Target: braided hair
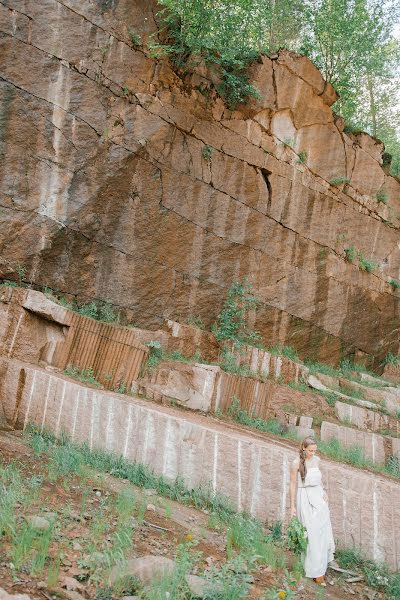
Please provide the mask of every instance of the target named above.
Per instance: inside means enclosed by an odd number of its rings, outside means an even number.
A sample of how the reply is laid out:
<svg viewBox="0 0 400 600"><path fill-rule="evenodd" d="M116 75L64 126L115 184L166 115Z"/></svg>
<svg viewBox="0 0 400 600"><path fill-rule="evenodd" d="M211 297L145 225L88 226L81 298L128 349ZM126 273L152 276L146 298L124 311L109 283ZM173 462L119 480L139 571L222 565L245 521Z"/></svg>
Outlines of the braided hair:
<svg viewBox="0 0 400 600"><path fill-rule="evenodd" d="M306 437L302 442L299 449L299 458L300 456L299 470L302 481L304 483L306 475L307 470L305 462L306 456L305 450L308 446L313 445L317 444L316 443L315 439L311 437Z"/></svg>

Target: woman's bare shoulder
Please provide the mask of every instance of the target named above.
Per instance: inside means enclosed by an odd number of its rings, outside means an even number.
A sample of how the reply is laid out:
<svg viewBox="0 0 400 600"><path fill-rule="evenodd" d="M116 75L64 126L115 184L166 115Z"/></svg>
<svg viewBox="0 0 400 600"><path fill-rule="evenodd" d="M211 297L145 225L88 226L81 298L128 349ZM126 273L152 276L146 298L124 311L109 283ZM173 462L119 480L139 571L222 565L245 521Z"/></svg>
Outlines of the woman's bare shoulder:
<svg viewBox="0 0 400 600"><path fill-rule="evenodd" d="M291 468L294 470L298 470L299 468L300 463L300 459L301 458L297 457L292 461L291 466Z"/></svg>

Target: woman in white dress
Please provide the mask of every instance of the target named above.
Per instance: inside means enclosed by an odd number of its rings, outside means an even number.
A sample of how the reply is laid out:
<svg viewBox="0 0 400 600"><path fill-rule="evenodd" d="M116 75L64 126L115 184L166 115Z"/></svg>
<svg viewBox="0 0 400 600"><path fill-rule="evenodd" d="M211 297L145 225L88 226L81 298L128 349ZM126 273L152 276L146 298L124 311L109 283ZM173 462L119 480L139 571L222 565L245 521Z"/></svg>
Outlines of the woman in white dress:
<svg viewBox="0 0 400 600"><path fill-rule="evenodd" d="M307 530L308 542L304 564L305 575L321 585L326 586L324 578L328 563L334 559L334 553L335 549L330 518L327 495L323 489L321 472L319 468L320 458L316 456L317 446L314 438L308 437L300 444L299 457L294 460L291 466L290 479L290 495L291 517L292 519L295 515Z"/></svg>

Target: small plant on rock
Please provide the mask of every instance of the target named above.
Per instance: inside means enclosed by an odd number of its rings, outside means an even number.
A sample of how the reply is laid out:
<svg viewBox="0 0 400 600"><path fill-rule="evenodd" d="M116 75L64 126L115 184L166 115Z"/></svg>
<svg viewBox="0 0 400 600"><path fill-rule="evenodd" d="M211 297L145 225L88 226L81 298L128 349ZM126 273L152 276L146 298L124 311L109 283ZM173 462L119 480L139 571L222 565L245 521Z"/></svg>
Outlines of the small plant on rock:
<svg viewBox="0 0 400 600"><path fill-rule="evenodd" d="M367 258L361 254L359 256L359 268L369 273L371 273L376 269L376 265L372 260Z"/></svg>
<svg viewBox="0 0 400 600"><path fill-rule="evenodd" d="M133 47L135 48L140 46L141 44L141 38L137 32L133 29L130 26L128 29L128 34Z"/></svg>
<svg viewBox="0 0 400 600"><path fill-rule="evenodd" d="M337 186L341 184L349 183L350 181L351 180L347 177L341 176L333 178L328 182L332 185L335 186Z"/></svg>
<svg viewBox="0 0 400 600"><path fill-rule="evenodd" d="M376 195L376 199L378 203L388 204L389 198L389 196L386 190L380 190Z"/></svg>
<svg viewBox="0 0 400 600"><path fill-rule="evenodd" d="M149 349L149 355L147 361L147 366L150 368L156 368L162 359L163 357L163 352L160 341L153 341L153 340L149 342L148 341L147 345Z"/></svg>
<svg viewBox="0 0 400 600"><path fill-rule="evenodd" d="M393 290L400 289L400 282L399 280L391 279L389 282L389 283L393 289Z"/></svg>
<svg viewBox="0 0 400 600"><path fill-rule="evenodd" d="M243 345L252 344L260 338L259 333L248 328L247 323L249 312L257 307L259 302L253 294L252 287L246 278L241 281L234 282L229 289L228 293L221 312L217 318L217 322L212 329L217 341L222 342L229 341L233 343L235 349Z"/></svg>
<svg viewBox="0 0 400 600"><path fill-rule="evenodd" d="M203 160L209 161L215 149L208 145L205 145L202 150L202 157L205 159Z"/></svg>
<svg viewBox="0 0 400 600"><path fill-rule="evenodd" d="M300 151L298 154L298 163L302 164L306 164L307 163L308 155L306 151Z"/></svg>
<svg viewBox="0 0 400 600"><path fill-rule="evenodd" d="M347 262L354 263L358 256L358 252L354 245L351 246L344 249L345 255Z"/></svg>

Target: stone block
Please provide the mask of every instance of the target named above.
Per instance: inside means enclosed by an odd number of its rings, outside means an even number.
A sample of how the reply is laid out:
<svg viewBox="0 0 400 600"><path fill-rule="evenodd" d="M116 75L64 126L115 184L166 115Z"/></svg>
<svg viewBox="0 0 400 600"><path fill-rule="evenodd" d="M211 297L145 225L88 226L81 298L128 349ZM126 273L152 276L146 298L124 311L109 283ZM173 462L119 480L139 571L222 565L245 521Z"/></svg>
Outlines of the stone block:
<svg viewBox="0 0 400 600"><path fill-rule="evenodd" d="M312 429L313 419L312 417L304 416L300 416L299 423L300 426L306 428Z"/></svg>

